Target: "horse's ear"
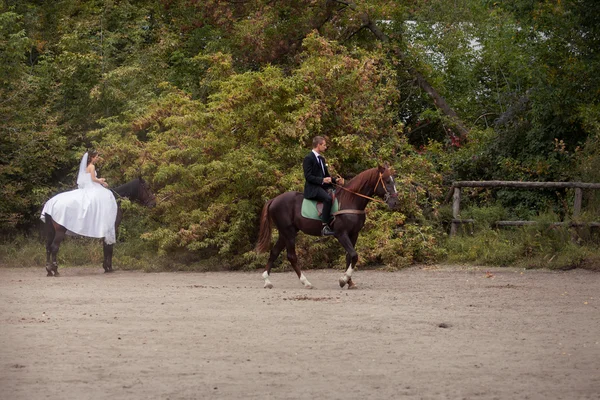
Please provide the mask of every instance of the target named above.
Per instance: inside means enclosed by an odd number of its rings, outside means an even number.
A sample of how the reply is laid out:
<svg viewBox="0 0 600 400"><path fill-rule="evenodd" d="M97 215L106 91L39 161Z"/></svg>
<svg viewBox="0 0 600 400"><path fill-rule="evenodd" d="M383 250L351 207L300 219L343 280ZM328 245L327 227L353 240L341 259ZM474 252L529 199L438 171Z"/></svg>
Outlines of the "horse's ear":
<svg viewBox="0 0 600 400"><path fill-rule="evenodd" d="M390 175L395 175L396 171L395 172L394 168L392 164L391 166L389 162L385 162L384 165L385 168L389 170Z"/></svg>
<svg viewBox="0 0 600 400"><path fill-rule="evenodd" d="M393 169L390 165L387 161L382 164L384 165L379 165L379 172L387 177L389 175L393 175L394 173Z"/></svg>

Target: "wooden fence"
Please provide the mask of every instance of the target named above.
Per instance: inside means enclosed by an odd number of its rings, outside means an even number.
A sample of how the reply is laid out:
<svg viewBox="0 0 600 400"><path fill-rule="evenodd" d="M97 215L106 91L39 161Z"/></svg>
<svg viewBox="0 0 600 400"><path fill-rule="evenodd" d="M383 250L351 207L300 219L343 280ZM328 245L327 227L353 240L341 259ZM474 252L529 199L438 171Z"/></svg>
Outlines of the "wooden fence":
<svg viewBox="0 0 600 400"><path fill-rule="evenodd" d="M461 187L482 187L493 188L504 187L530 189L565 188L575 189L575 193L572 218L576 218L581 212L583 189L600 189L600 183L562 182L532 182L510 181L458 181L453 183L450 191L448 195L447 200L452 196L453 202L453 217L451 227L450 235L455 235L458 230L458 226L465 223L474 223L473 219L460 219ZM535 224L535 221L497 221L496 226L519 226ZM600 227L600 222L588 222L584 223L568 222L569 226L589 226ZM562 225L567 224L566 222L556 222L552 225Z"/></svg>

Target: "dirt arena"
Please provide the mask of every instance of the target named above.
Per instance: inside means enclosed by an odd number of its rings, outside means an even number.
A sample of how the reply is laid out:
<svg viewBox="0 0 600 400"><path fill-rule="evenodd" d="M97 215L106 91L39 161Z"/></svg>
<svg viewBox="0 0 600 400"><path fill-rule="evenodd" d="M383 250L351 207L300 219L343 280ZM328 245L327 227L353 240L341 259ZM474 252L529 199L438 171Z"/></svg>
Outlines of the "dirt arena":
<svg viewBox="0 0 600 400"><path fill-rule="evenodd" d="M272 274L273 290L264 290L260 273L164 273L118 272L106 275L97 268L61 268L61 278L46 278L43 268L0 268L0 399L12 399L408 399L600 399L600 273L578 270L563 272L455 267L416 267L398 272L357 271L354 276L358 290L341 290L337 284L341 271L325 270L305 272L315 289L305 290L292 272Z"/></svg>

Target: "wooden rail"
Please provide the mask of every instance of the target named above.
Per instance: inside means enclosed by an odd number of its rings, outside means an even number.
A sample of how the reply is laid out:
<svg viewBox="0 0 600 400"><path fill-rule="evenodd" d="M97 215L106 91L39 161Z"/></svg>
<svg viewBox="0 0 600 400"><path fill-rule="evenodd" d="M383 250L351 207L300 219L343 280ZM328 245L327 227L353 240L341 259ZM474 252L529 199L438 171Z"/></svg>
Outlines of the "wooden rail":
<svg viewBox="0 0 600 400"><path fill-rule="evenodd" d="M456 234L460 224L469 223L474 223L473 219L460 219L460 211L461 187L486 187L491 188L506 187L532 189L557 188L570 188L575 189L575 193L573 209L573 216L574 218L580 215L583 195L583 189L600 189L600 183L564 182L533 182L511 181L458 181L453 183L446 199L448 202L451 196L453 200L453 216L450 234L451 236ZM536 224L536 221L497 221L496 226L519 226ZM557 222L552 225L584 226L600 227L600 222L595 222L584 223L574 222L567 223L563 222Z"/></svg>

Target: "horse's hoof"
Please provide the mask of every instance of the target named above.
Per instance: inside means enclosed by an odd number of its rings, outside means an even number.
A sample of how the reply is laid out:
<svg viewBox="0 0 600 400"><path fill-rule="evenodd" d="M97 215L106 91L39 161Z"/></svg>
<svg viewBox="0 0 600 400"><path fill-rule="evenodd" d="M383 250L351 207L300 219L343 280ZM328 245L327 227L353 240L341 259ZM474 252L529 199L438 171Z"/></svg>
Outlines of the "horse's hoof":
<svg viewBox="0 0 600 400"><path fill-rule="evenodd" d="M348 289L351 290L358 289L357 285L353 283L348 285Z"/></svg>
<svg viewBox="0 0 600 400"><path fill-rule="evenodd" d="M111 269L110 269L106 270L105 269L104 273L111 273L115 271Z"/></svg>
<svg viewBox="0 0 600 400"><path fill-rule="evenodd" d="M347 283L347 282L344 278L340 278L339 280L339 284L342 289Z"/></svg>
<svg viewBox="0 0 600 400"><path fill-rule="evenodd" d="M47 277L53 277L54 276L52 272L48 271L47 272Z"/></svg>
<svg viewBox="0 0 600 400"><path fill-rule="evenodd" d="M307 289L312 289L315 287L311 284L309 284L304 287Z"/></svg>
<svg viewBox="0 0 600 400"><path fill-rule="evenodd" d="M264 286L265 289L272 289L273 287L272 283L266 283Z"/></svg>
<svg viewBox="0 0 600 400"><path fill-rule="evenodd" d="M54 275L56 277L60 275L57 270L56 272L55 270Z"/></svg>

